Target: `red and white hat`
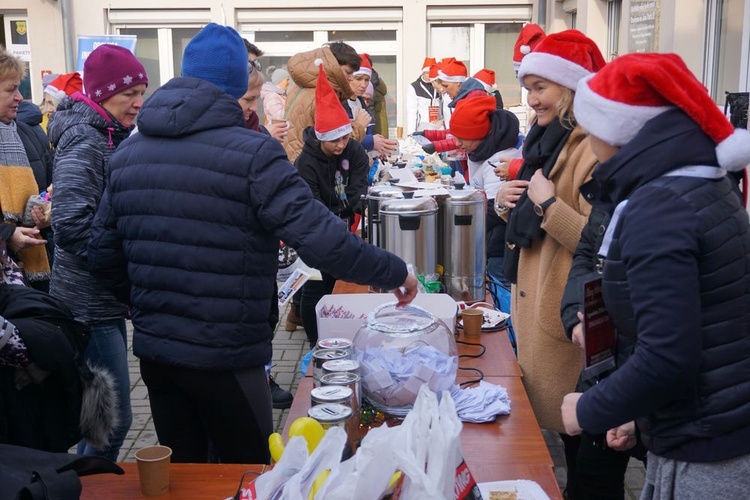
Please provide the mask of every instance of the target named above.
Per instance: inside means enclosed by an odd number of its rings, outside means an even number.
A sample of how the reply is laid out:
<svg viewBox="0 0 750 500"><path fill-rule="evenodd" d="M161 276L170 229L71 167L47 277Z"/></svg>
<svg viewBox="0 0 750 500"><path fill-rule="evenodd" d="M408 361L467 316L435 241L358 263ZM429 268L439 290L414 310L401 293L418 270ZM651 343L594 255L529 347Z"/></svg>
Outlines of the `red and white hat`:
<svg viewBox="0 0 750 500"><path fill-rule="evenodd" d="M315 121L314 128L316 136L320 141L333 141L351 133L352 129L351 122L337 95L328 81L323 66L321 59L316 59L315 62L319 69L315 92Z"/></svg>
<svg viewBox="0 0 750 500"><path fill-rule="evenodd" d="M429 69L428 77L430 81L434 81L438 79L438 75L440 67L440 63L436 63L436 64L431 65Z"/></svg>
<svg viewBox="0 0 750 500"><path fill-rule="evenodd" d="M595 42L577 30L567 30L561 32L548 35L539 43L533 51L524 57L519 68L518 77L521 83L526 75L535 75L575 91L580 79L598 71L605 66L606 62Z"/></svg>
<svg viewBox="0 0 750 500"><path fill-rule="evenodd" d="M435 58L427 57L424 60L422 67L422 73L427 72L430 70L431 66L436 65L437 63Z"/></svg>
<svg viewBox="0 0 750 500"><path fill-rule="evenodd" d="M680 57L675 54L641 53L621 56L610 63L598 73L585 78L579 82L574 102L575 117L579 124L592 135L613 146L621 146L633 139L646 122L659 115L676 107L682 110L699 125L706 135L717 144L716 153L719 165L730 170L739 171L750 163L750 130L735 129L712 100L706 89L695 77Z"/></svg>
<svg viewBox="0 0 750 500"><path fill-rule="evenodd" d="M460 61L455 60L457 59L450 57L452 58L446 58L442 60L438 70L438 78L443 81L447 82L462 83L468 78L468 71L465 65Z"/></svg>
<svg viewBox="0 0 750 500"><path fill-rule="evenodd" d="M360 55L361 61L359 70L353 72L353 75L366 75L370 77L372 76L373 71L371 63L369 54L364 53Z"/></svg>
<svg viewBox="0 0 750 500"><path fill-rule="evenodd" d="M482 83L484 87L487 92L492 92L495 86L496 80L494 71L490 69L484 68L477 72L473 77Z"/></svg>
<svg viewBox="0 0 750 500"><path fill-rule="evenodd" d="M82 79L79 73L73 72L74 73L63 74L58 76L49 83L44 89L44 93L48 94L59 102L67 96L69 96L77 92L82 92Z"/></svg>
<svg viewBox="0 0 750 500"><path fill-rule="evenodd" d="M514 68L518 70L522 60L528 54L533 51L538 44L546 37L544 30L537 24L530 23L523 26L516 41L514 46L513 61Z"/></svg>

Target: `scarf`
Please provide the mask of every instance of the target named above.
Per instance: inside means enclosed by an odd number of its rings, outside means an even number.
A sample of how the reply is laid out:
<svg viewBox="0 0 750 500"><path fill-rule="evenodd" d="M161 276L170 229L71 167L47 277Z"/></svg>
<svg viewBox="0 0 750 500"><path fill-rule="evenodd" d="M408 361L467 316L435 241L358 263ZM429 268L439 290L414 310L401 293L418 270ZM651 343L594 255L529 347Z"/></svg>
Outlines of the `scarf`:
<svg viewBox="0 0 750 500"><path fill-rule="evenodd" d="M0 209L2 213L4 222L14 225L19 225L22 220L29 197L39 195L39 190L22 141L18 133L16 123L12 122L8 124L0 123ZM24 271L25 277L31 281L38 281L49 279L50 269L47 258L45 246L41 245L22 249L17 256Z"/></svg>
<svg viewBox="0 0 750 500"><path fill-rule="evenodd" d="M506 231L506 246L503 272L506 278L513 283L517 283L518 265L521 248L530 248L533 241L543 239L545 234L541 226L542 219L534 211L534 204L528 197L527 192L524 192L511 212ZM566 129L558 119L543 127L536 125L530 130L523 147L523 154L524 162L516 179L529 181L537 170L541 169L546 178L555 164L560 153L574 128Z"/></svg>
<svg viewBox="0 0 750 500"><path fill-rule="evenodd" d="M508 117L503 110L497 110L489 115L490 125L490 129L487 135L473 152L468 155L470 160L477 163L482 163L490 158L498 152L515 147L518 142L518 134L519 132L518 121Z"/></svg>

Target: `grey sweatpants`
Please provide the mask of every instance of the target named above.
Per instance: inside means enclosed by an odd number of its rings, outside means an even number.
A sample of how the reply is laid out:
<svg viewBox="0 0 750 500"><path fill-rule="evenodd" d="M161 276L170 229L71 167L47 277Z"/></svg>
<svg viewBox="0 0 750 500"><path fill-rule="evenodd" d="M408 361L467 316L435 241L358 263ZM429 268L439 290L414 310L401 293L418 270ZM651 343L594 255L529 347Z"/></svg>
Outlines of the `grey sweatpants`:
<svg viewBox="0 0 750 500"><path fill-rule="evenodd" d="M723 461L703 463L679 461L658 456L648 452L646 478L640 500L666 500L677 499L681 500L704 499L741 499L750 497L750 454Z"/></svg>

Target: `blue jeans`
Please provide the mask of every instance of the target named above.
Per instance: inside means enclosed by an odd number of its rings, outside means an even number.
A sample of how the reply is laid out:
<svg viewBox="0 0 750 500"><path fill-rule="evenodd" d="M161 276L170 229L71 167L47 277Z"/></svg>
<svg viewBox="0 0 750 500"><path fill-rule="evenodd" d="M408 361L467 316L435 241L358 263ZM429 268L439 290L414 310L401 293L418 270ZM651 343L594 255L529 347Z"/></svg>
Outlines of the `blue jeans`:
<svg viewBox="0 0 750 500"><path fill-rule="evenodd" d="M114 379L119 401L119 426L114 429L108 446L104 449L100 450L93 447L83 439L78 445L77 454L103 456L117 462L118 455L132 422L132 414L130 400L130 387L127 357L127 337L126 323L124 319L97 322L92 326L90 339L85 352L85 359L91 365L99 366L107 369Z"/></svg>
<svg viewBox="0 0 750 500"><path fill-rule="evenodd" d="M489 257L487 264L487 274L495 278L503 284L506 288L510 290L512 284L505 278L503 273L504 257Z"/></svg>

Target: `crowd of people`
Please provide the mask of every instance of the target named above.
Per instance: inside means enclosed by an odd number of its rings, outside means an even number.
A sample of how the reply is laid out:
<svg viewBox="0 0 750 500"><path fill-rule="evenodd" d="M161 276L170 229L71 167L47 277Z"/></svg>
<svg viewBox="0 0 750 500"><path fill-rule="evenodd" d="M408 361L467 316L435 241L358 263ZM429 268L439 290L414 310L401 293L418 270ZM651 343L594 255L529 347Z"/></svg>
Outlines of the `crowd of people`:
<svg viewBox="0 0 750 500"><path fill-rule="evenodd" d="M262 71L262 52L231 28L211 23L184 48L181 73L144 99L150 81L143 65L129 50L102 44L86 60L83 74L60 75L48 82L41 108L23 102L18 89L26 71L21 61L0 51L0 265L0 441L60 452L78 442L78 453L116 458L131 424L125 318L132 318L134 354L139 358L159 441L173 449L173 461L267 463L272 407L288 407L293 396L268 379L272 335L279 318L276 277L279 245L288 245L323 277L305 284L288 317L287 330L303 325L311 346L318 340L314 306L340 279L392 290L401 306L414 298L418 282L400 258L364 242L354 232L375 161L398 150L383 114L386 89L369 56L340 41L292 56L285 66ZM508 286L524 384L540 427L559 433L565 446L568 499L624 498L624 472L631 455L648 463L643 498L743 497L750 458L750 227L737 177L750 163L750 132L734 129L681 59L675 54L630 54L607 63L594 41L575 29L549 34L531 23L520 31L512 62L534 115L526 136L520 134L518 118L505 108L489 68L473 74L456 58L425 58L419 77L406 90L405 131L421 140L426 153L460 151L467 158L457 167L471 186L487 193L487 274ZM610 366L594 373L581 364L587 341L584 285L595 281L617 335ZM27 207L41 192L49 203ZM68 418L51 419L53 409Z"/></svg>

